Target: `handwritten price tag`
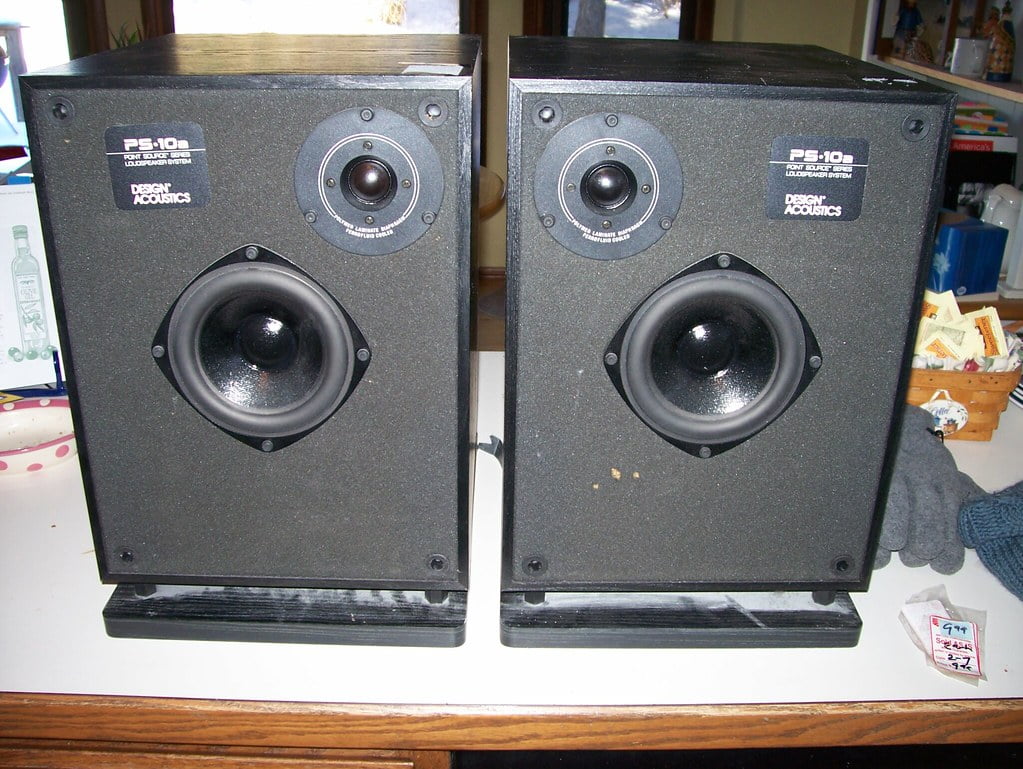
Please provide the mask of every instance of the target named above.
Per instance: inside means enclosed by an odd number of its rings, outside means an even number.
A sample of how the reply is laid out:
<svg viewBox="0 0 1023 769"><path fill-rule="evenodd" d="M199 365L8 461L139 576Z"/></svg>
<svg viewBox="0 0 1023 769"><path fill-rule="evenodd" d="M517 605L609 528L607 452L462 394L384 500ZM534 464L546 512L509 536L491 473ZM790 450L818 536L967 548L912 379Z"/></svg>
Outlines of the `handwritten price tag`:
<svg viewBox="0 0 1023 769"><path fill-rule="evenodd" d="M970 622L953 620L937 615L931 615L929 619L932 658L938 666L957 673L973 676L981 677L979 642L976 625Z"/></svg>

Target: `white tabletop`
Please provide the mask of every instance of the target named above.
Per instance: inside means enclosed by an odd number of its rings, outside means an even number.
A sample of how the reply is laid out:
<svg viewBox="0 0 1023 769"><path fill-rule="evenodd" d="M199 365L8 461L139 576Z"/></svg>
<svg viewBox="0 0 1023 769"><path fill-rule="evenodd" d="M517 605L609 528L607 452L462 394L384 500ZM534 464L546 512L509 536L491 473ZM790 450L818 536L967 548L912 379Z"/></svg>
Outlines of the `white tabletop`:
<svg viewBox="0 0 1023 769"><path fill-rule="evenodd" d="M194 698L413 704L629 705L857 701L1023 697L1023 606L967 551L965 569L951 577L903 566L895 556L890 565L874 573L870 591L852 596L864 623L860 644L853 649L732 649L602 650L516 649L502 646L499 639L501 472L495 459L481 455L478 461L466 643L451 649L112 639L105 635L101 611L113 588L100 584L77 462L67 462L38 474L0 480L0 691L133 695ZM972 686L931 670L898 622L899 609L908 596L944 583L954 604L987 611L986 680ZM949 442L960 467L991 491L1022 479L1023 410L1010 405L991 443ZM481 353L480 435L503 435L502 353Z"/></svg>

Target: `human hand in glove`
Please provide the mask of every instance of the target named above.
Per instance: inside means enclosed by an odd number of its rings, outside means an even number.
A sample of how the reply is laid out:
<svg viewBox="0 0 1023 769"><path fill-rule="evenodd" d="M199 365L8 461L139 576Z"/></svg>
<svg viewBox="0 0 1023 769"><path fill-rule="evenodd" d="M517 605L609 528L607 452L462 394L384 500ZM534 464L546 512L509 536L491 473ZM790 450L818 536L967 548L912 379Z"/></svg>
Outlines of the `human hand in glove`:
<svg viewBox="0 0 1023 769"><path fill-rule="evenodd" d="M970 477L959 471L949 450L933 432L934 424L932 414L919 407L907 406L897 452L882 528L875 568L887 565L892 552L897 551L906 566L916 567L929 564L938 573L950 574L960 570L964 559L964 547L958 532L958 514L964 504L988 495Z"/></svg>

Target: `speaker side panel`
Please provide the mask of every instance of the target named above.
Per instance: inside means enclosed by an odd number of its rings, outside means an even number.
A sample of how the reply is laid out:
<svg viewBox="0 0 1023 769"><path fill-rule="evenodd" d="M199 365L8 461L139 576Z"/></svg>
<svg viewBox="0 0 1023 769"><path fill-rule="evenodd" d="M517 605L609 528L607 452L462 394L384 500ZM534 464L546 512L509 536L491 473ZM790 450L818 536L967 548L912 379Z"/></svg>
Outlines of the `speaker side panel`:
<svg viewBox="0 0 1023 769"><path fill-rule="evenodd" d="M73 88L59 94L73 104L73 120L53 121L47 105L55 92L30 92L40 183L72 364L78 430L86 437L83 462L103 574L107 580L457 589L465 584L469 459L469 230L465 212L471 210L472 90L467 78L450 78L450 86L426 91L413 79L408 88L212 89L182 87L126 90ZM181 398L154 363L149 346L162 318L183 288L208 265L246 243L258 243L290 260L315 279L354 318L374 353L365 376L343 406L324 424L286 449L265 455L215 428ZM293 194L294 166L301 144L319 122L347 108L386 108L419 125L419 104L428 94L446 101L451 118L426 131L441 160L445 198L427 232L396 254L369 256L348 253L326 243L306 222ZM115 202L103 141L108 127L193 123L203 130L210 190L207 204L160 210L123 211Z"/></svg>
<svg viewBox="0 0 1023 769"><path fill-rule="evenodd" d="M669 95L538 93L516 86L511 137L509 269L508 460L504 586L511 590L819 587L864 585L872 557L876 504L887 473L884 465L900 384L906 339L919 284L922 246L930 234L932 187L945 134L946 106L809 100L729 98L727 94ZM797 306L819 341L823 365L805 391L767 428L723 454L705 460L685 453L658 436L632 413L607 376L603 358L609 339L650 292L690 265L720 251L739 256L771 278ZM653 124L674 144L686 183L678 218L660 240L635 256L608 261L575 255L549 235L532 200L536 163L560 126L545 127L531 116L535 106L553 99L563 108L562 126L583 115L633 114ZM768 219L770 160L779 136L865 140L870 151L859 215L850 221ZM909 115L923 117L930 131L920 140L904 139L903 125Z"/></svg>

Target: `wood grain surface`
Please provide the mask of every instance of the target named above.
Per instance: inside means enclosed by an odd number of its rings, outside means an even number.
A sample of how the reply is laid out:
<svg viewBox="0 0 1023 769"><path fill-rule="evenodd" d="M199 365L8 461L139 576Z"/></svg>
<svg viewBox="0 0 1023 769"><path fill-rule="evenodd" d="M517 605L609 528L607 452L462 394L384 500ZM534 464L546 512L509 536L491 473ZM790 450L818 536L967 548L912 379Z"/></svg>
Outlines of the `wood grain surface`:
<svg viewBox="0 0 1023 769"><path fill-rule="evenodd" d="M15 742L0 740L0 766L21 769L183 769L214 767L218 769L259 769L263 767L278 769L450 769L450 755L444 752L419 753L408 751L333 750L185 746L94 742L40 741Z"/></svg>
<svg viewBox="0 0 1023 769"><path fill-rule="evenodd" d="M804 747L942 743L1023 742L1023 699L845 703L628 707L559 707L323 704L165 699L129 697L0 693L0 738L30 740L88 740L297 748L373 748L406 750L649 749Z"/></svg>

